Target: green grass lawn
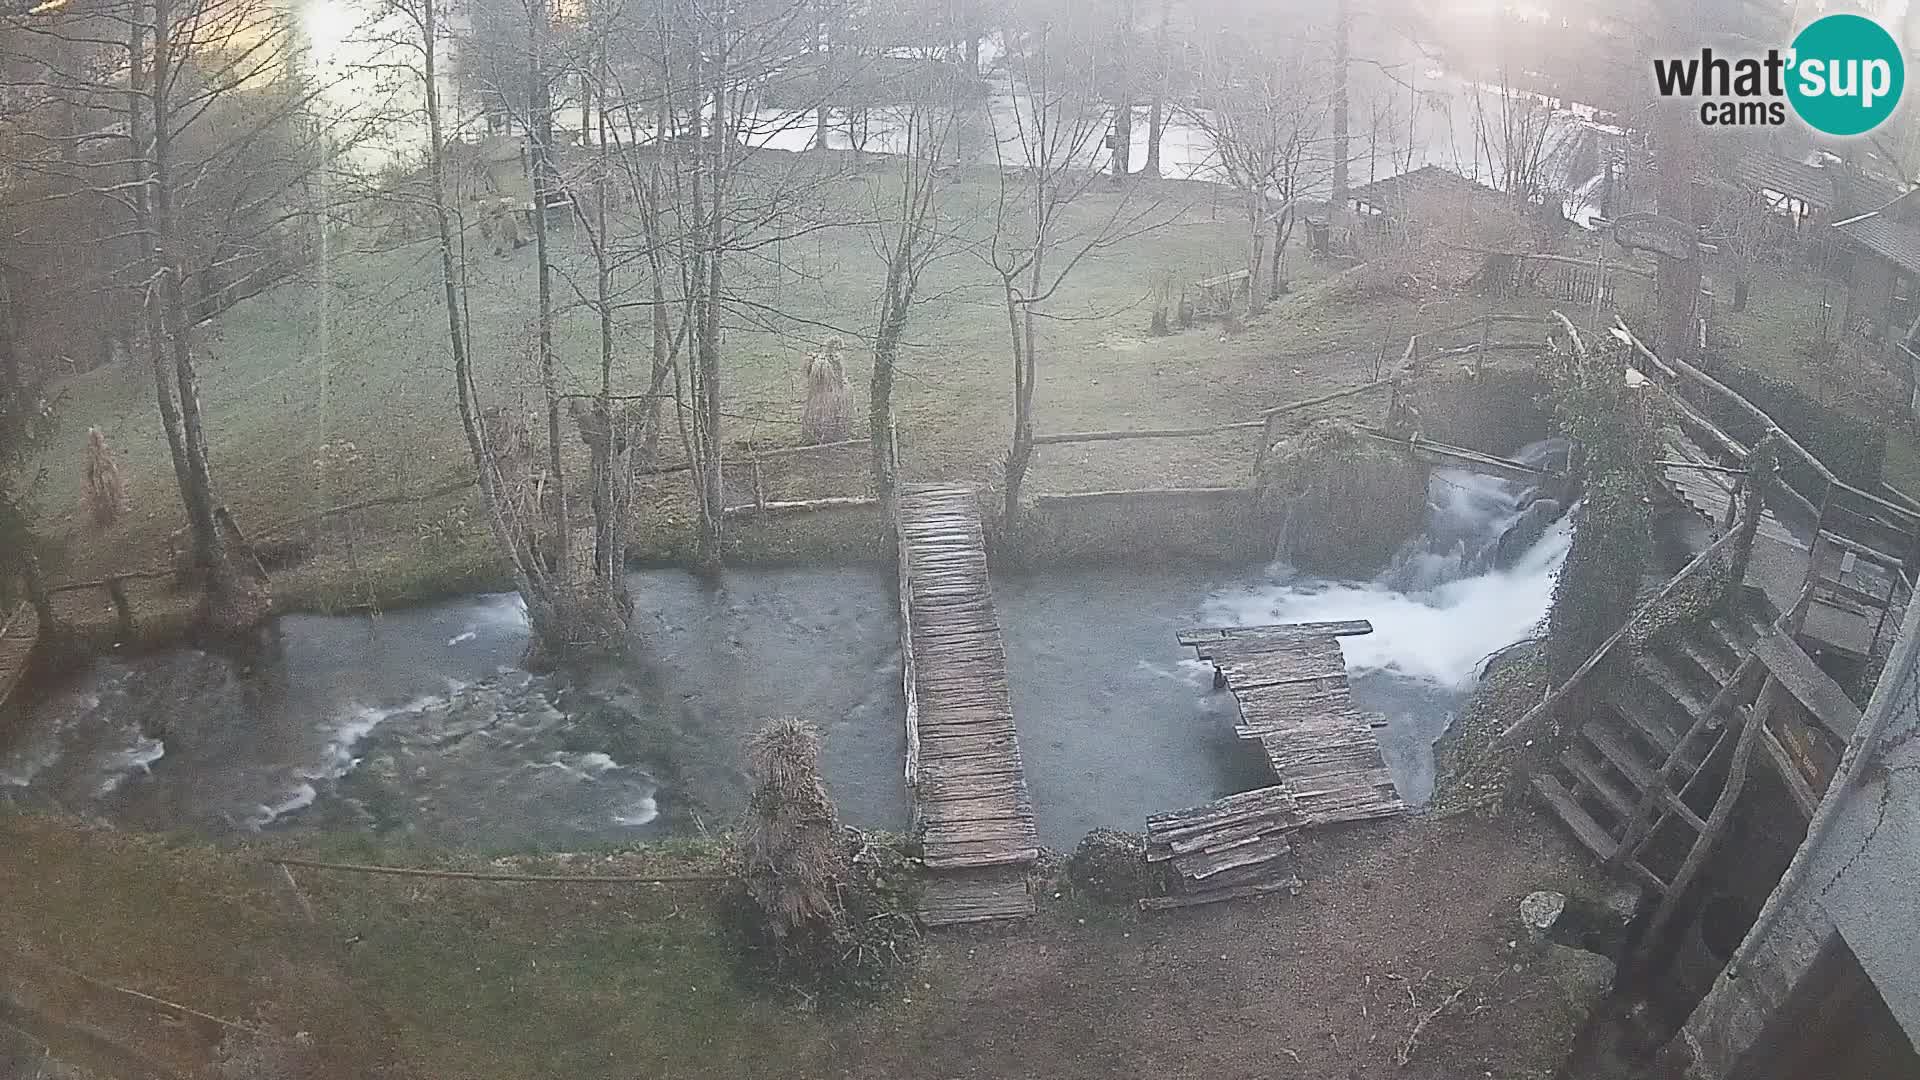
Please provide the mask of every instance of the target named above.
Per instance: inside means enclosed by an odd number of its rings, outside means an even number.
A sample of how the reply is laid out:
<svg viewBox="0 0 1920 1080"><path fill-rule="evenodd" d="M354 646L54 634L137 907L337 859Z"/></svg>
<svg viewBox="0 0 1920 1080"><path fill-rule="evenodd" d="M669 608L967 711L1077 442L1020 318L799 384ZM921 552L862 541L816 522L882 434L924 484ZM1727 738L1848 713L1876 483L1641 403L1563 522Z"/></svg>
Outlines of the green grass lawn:
<svg viewBox="0 0 1920 1080"><path fill-rule="evenodd" d="M204 403L217 484L244 527L261 536L333 504L429 488L468 469L454 404L433 247L420 242L391 251L336 253L307 277L243 302L199 331ZM1047 309L1036 408L1041 431L1201 424L1246 419L1260 408L1365 380L1383 343L1396 356L1408 333L1482 310L1475 299L1338 303L1315 286L1338 268L1290 252L1293 292L1243 332L1226 339L1213 323L1161 338L1147 337L1149 277L1163 267L1185 282L1239 265L1244 237L1227 194L1207 184L1145 183L1129 196L1168 224L1086 258ZM871 328L883 268L871 227L827 228L740 256L728 269L736 291L791 318L737 317L726 331L724 389L728 441L737 446L778 446L796 441L805 358L836 330L851 338L849 376L864 410L870 361L857 338ZM183 524L153 404L150 370L138 363L95 371L60 386L61 431L50 451L45 507L70 553L64 575L79 578L161 562L168 534ZM962 246L928 273L903 352L896 401L907 477L996 484L1011 426L1007 328L994 274L979 254ZM312 559L276 577L281 601L300 607L393 602L500 578L478 518L456 497L357 514L329 529ZM493 401L527 407L539 401L531 334L534 257L529 247L507 258L474 253L467 269L478 378ZM1042 451L1030 490L1240 480L1245 456L1226 466L1212 447L1157 442ZM556 231L560 378L567 392L590 392L597 384L597 319L569 291L589 262L580 235ZM133 512L102 535L88 530L79 511L81 449L89 426L99 426L125 458ZM670 556L684 545L689 526L684 475L661 478L637 529L640 556ZM942 219L969 244L985 242L998 183L977 175L954 185ZM616 320L622 388L644 388L650 331L645 308L632 308ZM839 185L846 209L875 205L895 179L872 168ZM1075 207L1076 222L1111 214L1120 195L1101 187Z"/></svg>

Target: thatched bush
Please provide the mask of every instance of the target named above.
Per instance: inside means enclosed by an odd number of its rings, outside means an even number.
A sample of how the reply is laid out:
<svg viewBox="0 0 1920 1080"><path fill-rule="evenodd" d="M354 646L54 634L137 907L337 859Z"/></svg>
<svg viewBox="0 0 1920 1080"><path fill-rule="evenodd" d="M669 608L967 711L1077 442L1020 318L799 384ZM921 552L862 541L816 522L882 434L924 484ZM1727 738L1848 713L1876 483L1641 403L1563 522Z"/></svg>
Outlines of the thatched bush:
<svg viewBox="0 0 1920 1080"><path fill-rule="evenodd" d="M96 527L105 528L113 524L126 506L126 487L114 454L107 444L103 434L98 428L90 428L84 462L84 494L91 518Z"/></svg>
<svg viewBox="0 0 1920 1080"><path fill-rule="evenodd" d="M851 387L845 374L842 356L844 345L838 337L829 338L824 351L809 358L806 373L808 390L801 421L801 441L804 446L843 441L851 438L854 417Z"/></svg>
<svg viewBox="0 0 1920 1080"><path fill-rule="evenodd" d="M1368 572L1385 564L1406 539L1419 531L1426 518L1426 470L1409 456L1367 439L1356 429L1342 421L1322 420L1272 447L1256 481L1256 509L1274 538L1274 557L1314 571L1333 573Z"/></svg>
<svg viewBox="0 0 1920 1080"><path fill-rule="evenodd" d="M1102 903L1131 904L1139 899L1164 893L1156 868L1147 862L1144 835L1111 829L1101 828L1090 831L1079 843L1065 865L1066 876L1075 893Z"/></svg>
<svg viewBox="0 0 1920 1080"><path fill-rule="evenodd" d="M914 922L918 878L899 840L842 828L819 773L820 735L817 727L793 718L769 722L748 741L748 763L753 789L734 855L736 884L725 903L724 917L741 942L747 972L801 992L865 997L886 988L915 957L919 932Z"/></svg>

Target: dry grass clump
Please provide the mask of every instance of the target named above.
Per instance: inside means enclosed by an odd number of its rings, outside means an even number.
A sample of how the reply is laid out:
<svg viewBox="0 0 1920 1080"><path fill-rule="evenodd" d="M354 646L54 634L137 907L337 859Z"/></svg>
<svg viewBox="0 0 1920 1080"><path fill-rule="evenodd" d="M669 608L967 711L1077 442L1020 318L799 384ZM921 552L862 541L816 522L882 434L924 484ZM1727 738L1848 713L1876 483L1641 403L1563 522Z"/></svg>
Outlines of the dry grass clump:
<svg viewBox="0 0 1920 1080"><path fill-rule="evenodd" d="M753 790L734 853L736 887L729 890L721 915L740 941L746 974L806 996L869 997L887 989L917 956L917 872L900 839L842 828L819 771L821 733L810 723L790 718L770 721L749 739L747 755Z"/></svg>
<svg viewBox="0 0 1920 1080"><path fill-rule="evenodd" d="M777 941L830 930L840 911L838 889L847 877L847 859L839 833L836 808L819 775L820 733L813 725L791 718L772 721L748 739L748 767L755 783L740 841L741 876L749 897L764 914L768 934Z"/></svg>
<svg viewBox="0 0 1920 1080"><path fill-rule="evenodd" d="M112 525L126 506L127 498L126 487L115 456L100 430L96 427L89 429L84 464L84 494L91 518L95 526L103 529Z"/></svg>
<svg viewBox="0 0 1920 1080"><path fill-rule="evenodd" d="M1076 894L1104 903L1128 906L1143 898L1164 893L1154 865L1146 861L1146 839L1142 834L1097 827L1083 838L1065 864L1065 873Z"/></svg>
<svg viewBox="0 0 1920 1080"><path fill-rule="evenodd" d="M804 446L843 441L850 438L854 419L851 387L845 374L843 358L844 344L837 336L828 340L824 350L809 359L806 370L807 392L801 423L801 441Z"/></svg>

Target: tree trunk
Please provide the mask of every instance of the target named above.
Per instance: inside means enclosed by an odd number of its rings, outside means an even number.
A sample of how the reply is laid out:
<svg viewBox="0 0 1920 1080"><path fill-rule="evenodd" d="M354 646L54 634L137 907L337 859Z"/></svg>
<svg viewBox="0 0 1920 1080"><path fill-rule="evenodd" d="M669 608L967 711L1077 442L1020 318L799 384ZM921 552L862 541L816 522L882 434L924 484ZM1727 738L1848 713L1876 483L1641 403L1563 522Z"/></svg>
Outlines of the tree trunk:
<svg viewBox="0 0 1920 1080"><path fill-rule="evenodd" d="M1277 299L1289 290L1284 275L1284 251L1290 235L1294 209L1289 205L1274 221L1274 234L1271 260L1270 299Z"/></svg>
<svg viewBox="0 0 1920 1080"><path fill-rule="evenodd" d="M170 94L173 70L170 0L155 0L152 83L148 91L153 123L148 202L149 228L154 239L162 340L155 346L167 352L179 398L179 440L187 466L182 495L192 534L194 566L207 575L208 588L217 591L225 586L219 571L223 554L221 537L217 523L205 432L200 410L196 368L192 355L181 270L177 261L172 184L172 120Z"/></svg>
<svg viewBox="0 0 1920 1080"><path fill-rule="evenodd" d="M1013 436L1005 472L1005 499L1002 522L1003 531L1010 534L1017 527L1024 476L1031 459L1033 446L1032 401L1037 368L1035 352L1037 341L1035 317L1030 304L1017 302L1012 286L1008 282L1006 300L1014 354L1015 411ZM1038 296L1042 280L1041 253L1037 251L1033 257L1027 296Z"/></svg>
<svg viewBox="0 0 1920 1080"><path fill-rule="evenodd" d="M1167 89L1169 56L1169 35L1171 0L1162 0L1156 33L1154 79L1154 88L1149 107L1146 155L1141 174L1149 178L1161 177L1161 142L1163 134L1165 103Z"/></svg>
<svg viewBox="0 0 1920 1080"><path fill-rule="evenodd" d="M1693 183L1698 128L1690 112L1661 102L1657 123L1658 212L1688 225L1690 232L1697 222ZM1694 357L1697 343L1694 320L1702 279L1701 259L1696 255L1685 260L1659 256L1656 280L1659 310L1655 349L1661 353L1684 360Z"/></svg>
<svg viewBox="0 0 1920 1080"><path fill-rule="evenodd" d="M449 344L454 364L455 395L473 466L478 476L488 523L496 544L512 565L515 582L536 630L551 623L545 598L531 576L528 563L523 561L519 539L501 511L496 474L485 447L479 425L470 357L463 331L455 261L455 237L446 188L445 147L437 79L437 23L436 0L425 0L422 5L422 68L430 143L428 163Z"/></svg>
<svg viewBox="0 0 1920 1080"><path fill-rule="evenodd" d="M720 310L723 294L722 250L725 234L724 193L727 162L726 118L724 110L725 26L717 31L710 54L710 93L713 103L709 196L710 204L703 219L696 211L702 234L699 243L703 257L697 261L693 276L695 287L704 294L697 312L696 384L702 457L703 514L695 562L705 572L718 571L722 557L724 492L721 423L721 397Z"/></svg>
<svg viewBox="0 0 1920 1080"><path fill-rule="evenodd" d="M533 0L528 9L528 64L530 107L529 125L537 275L537 332L539 367L546 408L548 448L547 515L552 539L556 573L561 581L570 585L571 545L564 476L561 411L554 354L552 276L549 245L548 208L552 177L553 108L544 55L547 8L545 0Z"/></svg>
<svg viewBox="0 0 1920 1080"><path fill-rule="evenodd" d="M1351 25L1350 0L1336 0L1333 84L1331 99L1332 121L1332 171L1330 209L1335 216L1344 213L1349 189L1349 166L1350 156L1348 78Z"/></svg>
<svg viewBox="0 0 1920 1080"><path fill-rule="evenodd" d="M150 281L159 260L151 224L151 153L145 109L151 107L147 97L146 50L142 12L137 11L129 21L129 86L133 93L128 106L128 125L133 159L133 204L137 224L139 255L135 268L142 284L137 288L139 307L144 322L155 383L156 399L178 488L184 505L192 483L171 374L159 304L146 283Z"/></svg>
<svg viewBox="0 0 1920 1080"><path fill-rule="evenodd" d="M904 322L904 314L896 318L890 310L883 321L873 349L874 365L870 383L869 433L874 489L883 507L891 506L896 488L898 463L894 456L891 436L893 412L892 397L897 357L898 332L890 329Z"/></svg>
<svg viewBox="0 0 1920 1080"><path fill-rule="evenodd" d="M1263 268L1264 240L1263 219L1264 199L1257 191L1248 191L1247 196L1248 237L1246 314L1249 318L1256 317L1264 311L1265 301L1264 289L1260 288Z"/></svg>

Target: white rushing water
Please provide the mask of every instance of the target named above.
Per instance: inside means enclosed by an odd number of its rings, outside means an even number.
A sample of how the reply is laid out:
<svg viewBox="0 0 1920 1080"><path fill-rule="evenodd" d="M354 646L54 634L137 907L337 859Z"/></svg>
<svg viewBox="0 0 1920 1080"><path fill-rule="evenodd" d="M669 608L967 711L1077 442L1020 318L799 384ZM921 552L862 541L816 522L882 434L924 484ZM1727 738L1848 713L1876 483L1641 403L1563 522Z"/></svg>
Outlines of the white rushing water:
<svg viewBox="0 0 1920 1080"><path fill-rule="evenodd" d="M1282 566L1271 584L1218 594L1208 607L1221 623L1247 625L1281 622L1366 619L1374 625L1373 633L1341 641L1351 671L1382 671L1456 691L1468 688L1488 656L1528 636L1548 613L1554 584L1571 542L1571 523L1563 516L1506 568L1489 565L1492 545L1524 514L1528 492L1511 483L1466 473L1437 470L1430 490L1431 518L1428 532L1402 553L1390 570L1370 582L1336 582L1298 577Z"/></svg>

